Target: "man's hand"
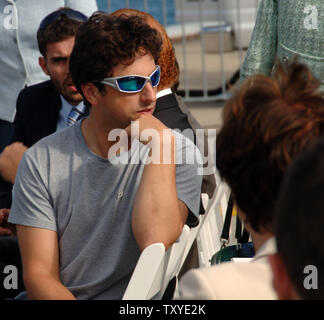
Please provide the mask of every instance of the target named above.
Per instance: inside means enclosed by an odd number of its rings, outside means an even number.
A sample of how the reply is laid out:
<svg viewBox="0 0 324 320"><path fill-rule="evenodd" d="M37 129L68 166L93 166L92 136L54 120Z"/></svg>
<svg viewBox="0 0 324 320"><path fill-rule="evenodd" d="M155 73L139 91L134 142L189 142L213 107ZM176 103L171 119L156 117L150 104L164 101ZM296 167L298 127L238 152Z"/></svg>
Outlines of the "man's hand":
<svg viewBox="0 0 324 320"><path fill-rule="evenodd" d="M134 122L125 129L128 135L132 137L132 138L136 138L142 143L150 146L151 150L149 155L153 164L170 164L174 162L173 159L175 144L174 136L172 134L171 130L167 127L158 119L151 115L142 115L138 120Z"/></svg>
<svg viewBox="0 0 324 320"><path fill-rule="evenodd" d="M24 153L27 149L27 148L23 143L19 142L16 142L6 147L0 155L0 175L7 181L13 184L14 184L15 179L18 166L21 160Z"/></svg>
<svg viewBox="0 0 324 320"><path fill-rule="evenodd" d="M141 137L141 133L145 130L151 130L161 135L163 134L163 130L167 130L166 131L170 130L169 128L165 126L162 122L152 115L141 115L140 117L125 129L129 136L130 136L132 132L131 131L132 126L138 125L139 135L140 135L139 139ZM146 144L150 142L145 139L140 139L142 143Z"/></svg>
<svg viewBox="0 0 324 320"><path fill-rule="evenodd" d="M4 209L0 209L0 236L15 236L16 234L16 229L15 225L7 222L10 211L10 209L8 209L2 208Z"/></svg>

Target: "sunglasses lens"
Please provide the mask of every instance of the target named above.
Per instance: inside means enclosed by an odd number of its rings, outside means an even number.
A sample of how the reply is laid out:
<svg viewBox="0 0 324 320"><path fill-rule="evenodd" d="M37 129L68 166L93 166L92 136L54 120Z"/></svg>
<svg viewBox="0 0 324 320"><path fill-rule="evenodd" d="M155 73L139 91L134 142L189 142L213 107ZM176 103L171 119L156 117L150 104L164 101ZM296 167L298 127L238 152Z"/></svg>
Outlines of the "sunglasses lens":
<svg viewBox="0 0 324 320"><path fill-rule="evenodd" d="M159 84L160 78L160 68L157 68L157 69L152 75L150 79L153 87L155 87Z"/></svg>
<svg viewBox="0 0 324 320"><path fill-rule="evenodd" d="M133 77L129 76L131 77L126 77L118 80L118 84L121 90L129 92L132 92L141 90L145 82L145 79L140 77Z"/></svg>
<svg viewBox="0 0 324 320"><path fill-rule="evenodd" d="M156 69L150 77L151 78L139 76L126 76L111 78L106 78L100 83L102 83L113 86L114 88L123 92L133 93L138 92L140 92L144 87L148 79L149 79L151 83L154 88L159 84L160 80L160 68L158 65ZM116 80L118 84L118 87L116 87Z"/></svg>

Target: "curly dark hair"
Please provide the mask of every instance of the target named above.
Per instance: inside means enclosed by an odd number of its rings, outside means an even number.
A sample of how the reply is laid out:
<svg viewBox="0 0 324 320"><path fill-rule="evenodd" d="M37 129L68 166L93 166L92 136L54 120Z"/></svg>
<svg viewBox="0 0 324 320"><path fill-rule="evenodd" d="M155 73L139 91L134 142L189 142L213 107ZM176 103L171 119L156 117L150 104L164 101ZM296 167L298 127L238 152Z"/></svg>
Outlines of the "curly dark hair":
<svg viewBox="0 0 324 320"><path fill-rule="evenodd" d="M307 67L294 60L286 69L278 63L273 78L262 75L255 75L248 78L244 81L239 89L227 103L224 109L224 125L217 136L216 145L216 165L222 178L229 184L239 208L246 214L248 222L255 231L266 230L272 232L273 212L276 199L286 169L296 155L316 140L324 131L324 93L318 91L319 81L314 78Z"/></svg>
<svg viewBox="0 0 324 320"><path fill-rule="evenodd" d="M130 16L135 15L139 16L144 18L147 23L153 28L157 30L161 34L162 38L162 48L158 62L161 69L161 77L160 82L158 86L158 90L166 88L172 87L178 84L179 80L179 67L176 58L175 51L164 27L149 13L130 8L122 8L110 14L113 16L119 16L123 14Z"/></svg>
<svg viewBox="0 0 324 320"><path fill-rule="evenodd" d="M97 83L101 80L112 75L114 67L120 64L129 65L133 62L137 54L146 55L144 54L151 53L157 65L161 49L162 39L158 32L150 27L140 16L128 16L124 15L118 16L110 16L103 12L95 12L85 24L81 26L76 36L75 45L70 58L70 72L74 83L78 91L82 93L85 102L89 107L89 103L85 98L82 92L81 85L91 81L97 86L101 93L105 92L104 85Z"/></svg>
<svg viewBox="0 0 324 320"><path fill-rule="evenodd" d="M62 14L60 18L51 23L43 29L38 28L37 35L37 40L40 53L46 58L47 45L53 43L65 40L66 39L72 37L76 35L78 29L83 22L68 18L66 15ZM62 7L57 10L49 14L50 15L55 12L67 10L73 10L67 7Z"/></svg>

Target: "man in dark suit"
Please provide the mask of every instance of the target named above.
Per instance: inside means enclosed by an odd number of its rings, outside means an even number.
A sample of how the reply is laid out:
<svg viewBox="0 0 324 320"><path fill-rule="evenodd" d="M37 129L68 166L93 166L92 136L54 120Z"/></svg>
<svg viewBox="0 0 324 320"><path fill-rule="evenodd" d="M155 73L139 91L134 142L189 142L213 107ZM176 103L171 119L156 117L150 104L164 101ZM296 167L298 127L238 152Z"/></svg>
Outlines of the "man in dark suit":
<svg viewBox="0 0 324 320"><path fill-rule="evenodd" d="M82 98L73 85L69 72L69 58L74 45L74 37L78 28L82 22L86 21L87 17L80 12L67 8L61 8L44 18L40 25L37 34L37 39L39 48L42 55L39 59L39 63L44 72L49 75L51 80L25 88L20 93L17 100L17 110L14 123L15 127L12 144L6 147L0 156L0 174L4 181L1 181L0 194L0 208L10 207L11 203L11 186L14 182L17 169L19 163L25 150L42 138L52 133L69 125L68 118L70 112L74 106L78 106L84 113L87 113L83 105Z"/></svg>
<svg viewBox="0 0 324 320"><path fill-rule="evenodd" d="M39 140L63 128L68 126L82 116L87 114L87 110L83 104L82 97L73 85L69 71L69 60L74 44L74 39L79 26L88 18L80 12L67 8L60 8L43 19L37 33L38 46L42 55L39 59L39 63L44 72L49 75L51 80L27 87L20 92L17 101L14 133L12 143L4 149L0 156L0 173L2 177L0 181L0 208L11 208L11 191L15 178L18 165L25 151ZM18 268L19 280L18 290L4 290L1 285L3 282L0 277L0 298L14 296L22 289L21 271L19 250L15 236L15 227L7 222L9 209L0 209L0 272L4 265L12 264Z"/></svg>
<svg viewBox="0 0 324 320"><path fill-rule="evenodd" d="M22 142L25 146L30 147L43 137L51 134L56 131L57 123L59 118L59 114L62 104L58 90L54 87L53 82L50 80L32 86L22 90L17 99L17 114L15 120L15 130L13 140Z"/></svg>

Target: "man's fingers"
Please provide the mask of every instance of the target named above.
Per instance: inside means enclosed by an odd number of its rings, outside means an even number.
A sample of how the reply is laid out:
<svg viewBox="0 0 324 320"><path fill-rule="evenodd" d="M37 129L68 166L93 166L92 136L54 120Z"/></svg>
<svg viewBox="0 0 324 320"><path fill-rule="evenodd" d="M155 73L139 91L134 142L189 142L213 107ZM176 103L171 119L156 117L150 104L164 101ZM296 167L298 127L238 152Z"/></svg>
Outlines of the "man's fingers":
<svg viewBox="0 0 324 320"><path fill-rule="evenodd" d="M0 227L0 236L13 236L14 234L14 233L11 229L7 229L7 228Z"/></svg>
<svg viewBox="0 0 324 320"><path fill-rule="evenodd" d="M0 225L2 225L7 222L10 211L9 209L3 209L5 208L1 209L0 210Z"/></svg>
<svg viewBox="0 0 324 320"><path fill-rule="evenodd" d="M7 221L8 217L8 216L4 214L0 214L0 226L1 226Z"/></svg>

